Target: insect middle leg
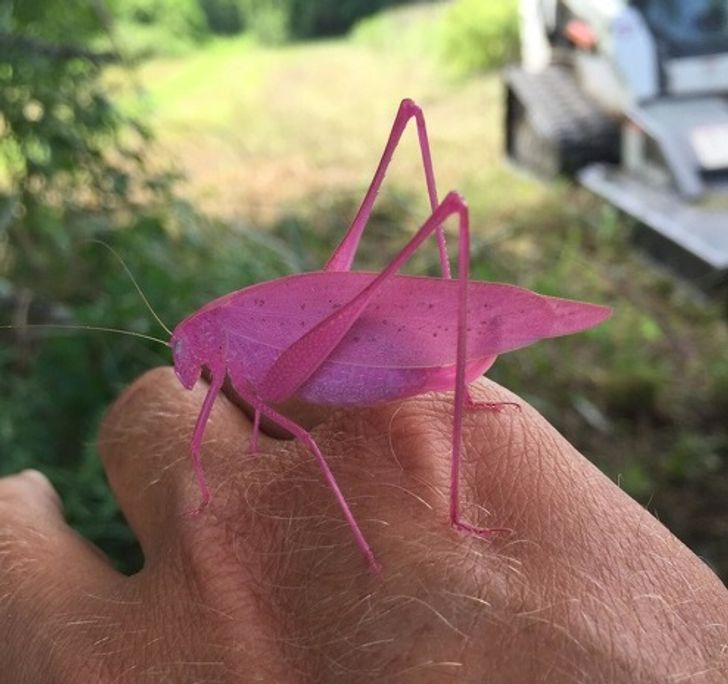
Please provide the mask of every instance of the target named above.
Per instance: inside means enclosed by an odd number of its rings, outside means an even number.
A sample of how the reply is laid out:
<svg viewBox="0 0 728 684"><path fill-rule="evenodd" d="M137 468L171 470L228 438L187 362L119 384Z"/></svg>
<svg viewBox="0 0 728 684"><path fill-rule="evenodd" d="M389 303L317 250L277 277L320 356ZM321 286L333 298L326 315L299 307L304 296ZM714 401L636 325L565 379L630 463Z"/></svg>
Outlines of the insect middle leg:
<svg viewBox="0 0 728 684"><path fill-rule="evenodd" d="M308 448L313 454L321 470L325 480L331 489L340 508L351 530L357 545L369 564L371 570L375 575L381 571L381 565L377 560L370 546L360 528L328 464L318 446L310 433L297 423L283 415L263 402L250 387L246 380L235 384L235 389L243 399L251 404L258 415L263 415L291 434Z"/></svg>
<svg viewBox="0 0 728 684"><path fill-rule="evenodd" d="M192 516L198 514L206 507L210 500L210 494L203 468L201 462L201 446L205 428L210 416L213 405L222 388L224 380L224 373L219 373L212 376L210 385L199 414L197 418L191 442L191 456L194 470L201 496L201 501L197 508L191 511Z"/></svg>
<svg viewBox="0 0 728 684"><path fill-rule="evenodd" d="M325 266L325 271L346 271L350 270L364 229L370 216L376 198L395 150L410 119L414 117L416 122L418 137L431 211L435 211L438 205L438 199L434 172L424 116L420 107L412 99L404 99L400 104L387 143L373 178L357 213L350 227ZM447 279L451 276L444 231L441 225L436 227L436 232L442 273Z"/></svg>
<svg viewBox="0 0 728 684"><path fill-rule="evenodd" d="M249 446L250 454L252 456L258 456L259 446L260 422L261 414L259 410L255 407L254 412L253 430L251 434Z"/></svg>
<svg viewBox="0 0 728 684"><path fill-rule="evenodd" d="M450 520L453 527L459 530L475 534L486 539L491 539L502 533L508 533L512 531L505 528L486 528L476 527L462 521L460 517L459 506L459 462L460 454L453 453L453 460L451 480ZM493 402L476 400L472 395L467 385L464 390L464 408L473 411L488 411L499 412L509 407L521 410L521 406L515 402Z"/></svg>
<svg viewBox="0 0 728 684"><path fill-rule="evenodd" d="M459 404L457 398L457 391L454 407L453 447L451 457L450 510L450 523L457 530L473 534L489 540L502 533L507 533L511 531L505 528L487 528L474 526L462 520L460 513L460 473L462 418L462 412L463 408L471 410L483 410L499 412L505 406L514 406L520 410L520 406L512 402L481 402L473 399L468 388L466 386L464 404Z"/></svg>

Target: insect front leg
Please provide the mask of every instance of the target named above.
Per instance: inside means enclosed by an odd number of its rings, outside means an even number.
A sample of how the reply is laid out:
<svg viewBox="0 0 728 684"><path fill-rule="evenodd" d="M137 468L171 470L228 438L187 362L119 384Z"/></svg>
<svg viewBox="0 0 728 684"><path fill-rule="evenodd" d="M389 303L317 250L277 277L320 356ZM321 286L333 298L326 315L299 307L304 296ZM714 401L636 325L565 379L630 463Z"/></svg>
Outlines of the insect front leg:
<svg viewBox="0 0 728 684"><path fill-rule="evenodd" d="M205 428L210 416L213 405L222 388L225 376L225 372L219 372L212 375L211 382L196 422L192 437L190 449L193 467L201 495L201 501L198 507L190 513L196 515L203 511L210 501L210 494L203 468L201 462L201 446Z"/></svg>
<svg viewBox="0 0 728 684"><path fill-rule="evenodd" d="M260 426L261 412L256 408L254 408L254 413L253 430L250 439L249 447L251 456L257 456L259 448L259 440Z"/></svg>
<svg viewBox="0 0 728 684"><path fill-rule="evenodd" d="M420 107L412 99L404 99L400 104L386 145L370 186L350 227L325 266L325 271L346 271L350 270L364 229L371 214L372 208L396 148L409 121L414 117L416 122L418 137L431 211L434 212L438 205L438 198L430 149L424 116ZM441 225L436 227L436 232L442 273L447 279L451 276L444 231Z"/></svg>

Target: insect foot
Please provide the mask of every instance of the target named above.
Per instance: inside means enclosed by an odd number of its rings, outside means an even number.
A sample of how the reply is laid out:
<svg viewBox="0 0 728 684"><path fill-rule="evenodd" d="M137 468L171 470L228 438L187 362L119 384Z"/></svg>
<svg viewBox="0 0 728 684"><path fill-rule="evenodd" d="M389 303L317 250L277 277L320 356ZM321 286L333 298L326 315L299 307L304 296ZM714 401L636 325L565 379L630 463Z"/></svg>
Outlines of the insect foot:
<svg viewBox="0 0 728 684"><path fill-rule="evenodd" d="M499 413L507 408L512 408L521 412L521 406L515 402L492 402L475 400L469 395L467 395L465 401L465 408L469 410L478 410L498 412Z"/></svg>
<svg viewBox="0 0 728 684"><path fill-rule="evenodd" d="M182 514L185 519L193 519L199 516L207 507L209 503L209 499L205 500L202 500L199 505L195 508L187 511Z"/></svg>
<svg viewBox="0 0 728 684"><path fill-rule="evenodd" d="M509 535L514 531L507 528L480 528L458 521L454 521L452 524L455 529L462 532L475 535L490 541L501 535Z"/></svg>

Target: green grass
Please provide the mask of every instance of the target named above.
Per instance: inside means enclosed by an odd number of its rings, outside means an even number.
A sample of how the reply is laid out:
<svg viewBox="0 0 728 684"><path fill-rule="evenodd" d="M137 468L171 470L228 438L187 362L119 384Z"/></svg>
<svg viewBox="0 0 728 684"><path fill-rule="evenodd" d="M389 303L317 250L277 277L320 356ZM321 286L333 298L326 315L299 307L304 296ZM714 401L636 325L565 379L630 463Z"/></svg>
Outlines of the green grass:
<svg viewBox="0 0 728 684"><path fill-rule="evenodd" d="M471 202L488 208L488 216L507 214L519 203L539 200L543 189L504 170L500 164L501 132L493 124L500 113L501 88L496 76L459 83L452 82L440 66L437 44L433 45L433 17L441 16L442 8L429 6L395 11L386 15L406 41L372 40L365 29L355 31L352 38L286 46L276 50L260 48L244 38L216 41L203 51L182 58L152 60L137 72L162 145L190 178L189 197L207 211L226 218L241 216L269 220L320 194L353 187L364 188L376 164L399 100L409 95L425 106L440 186L444 190L456 187L467 193ZM392 182L410 188L421 174L414 136L409 135L392 167ZM388 36L387 21L379 17L366 22Z"/></svg>
<svg viewBox="0 0 728 684"><path fill-rule="evenodd" d="M473 228L473 276L508 281L549 293L611 304L615 312L612 321L586 334L544 343L502 358L489 374L533 403L579 448L638 499L657 511L662 520L728 577L728 556L722 543L728 490L728 435L724 418L728 405L728 333L720 308L652 268L629 246L630 223L584 191L562 182L549 187L511 170L502 160L502 86L496 73L453 82L433 43L442 9L437 5L400 10L369 20L349 38L265 49L244 38L212 41L199 51L149 61L136 70L134 81L145 93L141 104L117 73L108 77L115 86L123 86L125 107L145 107L159 139L155 151L160 165L173 164L187 176L179 191L187 202L218 221L200 221L196 214L166 222L168 232L119 245L169 322L212 297L256 279L271 278L286 270L319 268L349 222L375 168L400 99L414 97L425 109L440 192L458 188L470 203ZM409 132L395 158L370 231L365 234L358 266L379 268L428 213L416 138ZM122 344L115 362L100 353L108 379L85 423L74 427L63 448L86 441L101 408L130 376L160 357L139 358L121 374L112 370L130 347ZM120 279L92 313L91 319L112 324L134 319L128 308L134 293ZM11 411L0 423L0 434L29 426L31 420ZM436 253L422 251L412 268L436 273ZM276 256L260 267L253 234ZM61 355L55 362L59 378L74 364ZM151 244L152 263L132 261ZM84 474L96 468L90 455L79 467ZM184 294L171 306L169 293L182 287ZM35 421L48 408L41 403ZM261 233L237 234L255 227ZM94 511L93 498L82 505ZM32 463L32 447L23 452Z"/></svg>

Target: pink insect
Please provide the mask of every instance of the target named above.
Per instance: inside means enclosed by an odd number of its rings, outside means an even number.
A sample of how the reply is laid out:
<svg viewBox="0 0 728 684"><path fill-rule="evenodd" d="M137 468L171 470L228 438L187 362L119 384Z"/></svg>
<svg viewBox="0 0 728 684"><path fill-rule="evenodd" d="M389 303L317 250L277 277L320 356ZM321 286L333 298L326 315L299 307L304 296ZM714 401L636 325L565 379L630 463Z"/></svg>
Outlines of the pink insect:
<svg viewBox="0 0 728 684"><path fill-rule="evenodd" d="M211 498L199 455L204 431L215 401L226 379L255 412L251 448L256 451L260 420L263 415L301 441L311 450L349 525L360 550L375 573L381 568L320 450L309 432L273 407L293 397L319 405L366 406L438 390L454 390L449 520L456 529L489 538L494 531L475 527L460 519L458 490L463 409L497 409L501 405L475 402L466 387L491 367L497 356L542 339L575 333L604 321L611 313L608 307L540 295L508 284L469 281L469 227L467 206L461 196L452 192L438 202L425 121L420 108L408 98L401 103L380 163L355 219L323 270L288 276L249 287L218 298L183 320L174 330L170 341L176 374L184 387L191 390L206 368L210 383L191 438L191 459L202 496L201 511ZM352 272L350 268L376 196L401 135L411 117L415 119L432 213L414 236L381 273ZM443 278L404 276L397 272L433 232L437 235ZM452 214L458 217L458 279L451 280L442 224Z"/></svg>

